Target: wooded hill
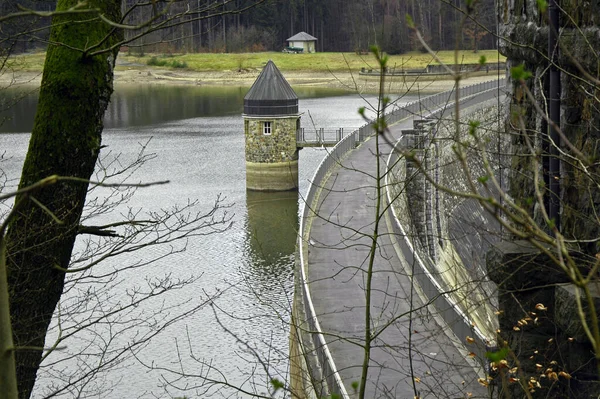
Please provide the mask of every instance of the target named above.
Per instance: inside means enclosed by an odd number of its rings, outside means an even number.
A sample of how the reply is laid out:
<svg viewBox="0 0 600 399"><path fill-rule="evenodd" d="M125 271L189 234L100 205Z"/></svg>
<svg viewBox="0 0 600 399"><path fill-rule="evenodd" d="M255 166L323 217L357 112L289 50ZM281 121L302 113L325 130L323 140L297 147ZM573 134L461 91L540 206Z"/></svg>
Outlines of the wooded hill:
<svg viewBox="0 0 600 399"><path fill-rule="evenodd" d="M133 41L129 46L130 50L144 52L244 52L269 50L278 51L287 46L286 39L302 30L318 38L316 51L367 51L370 45L377 44L388 53L395 54L418 50L422 47L407 23L406 15L410 16L426 41L434 50L465 49L496 49L496 25L494 0L475 0L468 10L464 0L183 0L150 2L137 0L123 0L124 23L139 25L154 18L153 26L163 23L163 28ZM47 39L47 31L38 29L50 24L49 19L28 17L4 22L0 37L4 45L15 44L16 52L44 46ZM5 0L0 3L0 16L17 10L17 5L39 11L52 10L56 2L43 0ZM126 38L134 38L140 31L126 30ZM245 9L257 3L255 8Z"/></svg>

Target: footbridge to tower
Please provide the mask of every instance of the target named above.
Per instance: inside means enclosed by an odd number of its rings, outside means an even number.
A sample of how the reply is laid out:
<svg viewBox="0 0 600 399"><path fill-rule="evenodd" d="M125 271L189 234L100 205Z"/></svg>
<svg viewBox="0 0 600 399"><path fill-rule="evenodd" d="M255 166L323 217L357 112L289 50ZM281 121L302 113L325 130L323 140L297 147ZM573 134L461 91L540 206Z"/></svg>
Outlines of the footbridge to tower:
<svg viewBox="0 0 600 399"><path fill-rule="evenodd" d="M432 393L449 397L463 397L467 393L482 393L478 372L486 351L494 346L494 317L479 284L477 288L467 282L472 277L457 258L457 248L442 242L445 211L440 210L436 176L442 156L437 152L441 146L452 147L436 135L442 120L452 120L452 112L457 109L466 112L503 96L504 80L486 82L461 88L459 94L459 107L455 107L455 91L440 93L409 104L386 115L389 132L376 139L371 123L347 135L340 134L335 145L316 170L302 206L297 254L296 284L291 337L292 390L317 398L333 395L349 399L360 383L365 365L369 365L365 397L424 397ZM424 168L433 172L426 177L416 172ZM459 212L472 213L472 208L457 206ZM411 157L403 157L401 149L411 149ZM406 215L423 223L407 222Z"/></svg>

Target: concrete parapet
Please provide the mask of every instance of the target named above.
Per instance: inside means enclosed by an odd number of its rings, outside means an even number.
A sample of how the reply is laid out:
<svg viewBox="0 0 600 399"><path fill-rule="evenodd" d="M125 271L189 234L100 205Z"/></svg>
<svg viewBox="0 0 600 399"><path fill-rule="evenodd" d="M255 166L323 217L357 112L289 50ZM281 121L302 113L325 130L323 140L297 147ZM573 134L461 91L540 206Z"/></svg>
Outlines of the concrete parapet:
<svg viewBox="0 0 600 399"><path fill-rule="evenodd" d="M325 379L318 354L315 348L312 335L314 334L308 322L308 316L305 311L305 307L302 283L301 279L296 279L295 285L291 324L290 329L290 381L291 397L294 399L316 399L325 396L328 392ZM296 257L295 270L296 276L300 274L299 268L303 267L300 261L300 257Z"/></svg>
<svg viewBox="0 0 600 399"><path fill-rule="evenodd" d="M269 163L262 163L246 162L246 186L248 190L265 191L277 191L296 190L298 186L298 159L293 161Z"/></svg>

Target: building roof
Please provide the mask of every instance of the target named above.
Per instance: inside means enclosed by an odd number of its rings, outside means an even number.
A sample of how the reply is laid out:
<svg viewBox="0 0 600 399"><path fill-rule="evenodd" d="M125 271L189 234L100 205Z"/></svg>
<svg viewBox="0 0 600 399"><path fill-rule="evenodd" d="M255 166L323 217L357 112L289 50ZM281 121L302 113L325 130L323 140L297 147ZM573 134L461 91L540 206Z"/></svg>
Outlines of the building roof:
<svg viewBox="0 0 600 399"><path fill-rule="evenodd" d="M287 39L286 41L314 41L318 40L317 38L305 32L300 32L295 35Z"/></svg>
<svg viewBox="0 0 600 399"><path fill-rule="evenodd" d="M244 98L244 113L248 115L259 115L263 116L280 115L292 115L298 113L298 97L294 91L273 62L270 59Z"/></svg>

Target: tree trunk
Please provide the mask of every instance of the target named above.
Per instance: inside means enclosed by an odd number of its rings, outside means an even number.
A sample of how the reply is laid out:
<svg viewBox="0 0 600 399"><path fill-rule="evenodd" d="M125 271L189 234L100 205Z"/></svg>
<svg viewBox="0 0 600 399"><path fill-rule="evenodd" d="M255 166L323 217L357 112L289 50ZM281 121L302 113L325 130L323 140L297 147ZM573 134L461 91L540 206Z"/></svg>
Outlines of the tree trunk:
<svg viewBox="0 0 600 399"><path fill-rule="evenodd" d="M103 116L113 90L113 69L118 49L92 57L73 48L82 49L100 43L92 52L113 45L121 39L121 32L100 21L95 14L67 14L54 17L51 29L51 44L47 51L36 117L19 187L26 187L50 175L73 176L88 180L93 172L100 149ZM47 329L63 289L65 274L62 270L68 268L80 218L86 197L87 183L59 183L45 188L34 194L35 199L47 209L24 197L17 197L16 202L23 200L20 210L9 226L7 237L7 261L11 316L15 343L19 396L26 399L30 396L41 359ZM87 2L89 8L98 10L110 20L120 21L121 0L92 0ZM78 0L58 0L57 10L66 10L78 4ZM48 212L52 212L62 223L55 222Z"/></svg>

